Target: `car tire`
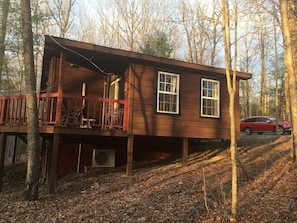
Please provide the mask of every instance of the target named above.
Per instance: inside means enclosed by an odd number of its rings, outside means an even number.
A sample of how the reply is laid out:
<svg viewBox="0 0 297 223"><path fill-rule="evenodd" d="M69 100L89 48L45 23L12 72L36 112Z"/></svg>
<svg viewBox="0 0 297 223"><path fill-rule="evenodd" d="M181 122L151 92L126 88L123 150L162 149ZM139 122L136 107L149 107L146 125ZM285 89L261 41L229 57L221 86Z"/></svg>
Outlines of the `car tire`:
<svg viewBox="0 0 297 223"><path fill-rule="evenodd" d="M264 133L262 132L258 132L258 134L262 135Z"/></svg>
<svg viewBox="0 0 297 223"><path fill-rule="evenodd" d="M279 135L283 135L284 134L284 130L280 125L279 127Z"/></svg>
<svg viewBox="0 0 297 223"><path fill-rule="evenodd" d="M251 128L247 127L244 129L244 133L247 135L251 135L252 133L252 132Z"/></svg>

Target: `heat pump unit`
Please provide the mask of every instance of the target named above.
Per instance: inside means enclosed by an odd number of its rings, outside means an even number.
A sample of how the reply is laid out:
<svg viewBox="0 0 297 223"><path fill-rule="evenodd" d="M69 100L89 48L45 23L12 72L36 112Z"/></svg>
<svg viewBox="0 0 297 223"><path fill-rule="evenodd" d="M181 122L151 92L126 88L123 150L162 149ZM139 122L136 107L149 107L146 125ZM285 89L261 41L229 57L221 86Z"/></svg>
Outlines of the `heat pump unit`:
<svg viewBox="0 0 297 223"><path fill-rule="evenodd" d="M93 152L92 166L95 167L115 167L115 150L104 150L94 149Z"/></svg>

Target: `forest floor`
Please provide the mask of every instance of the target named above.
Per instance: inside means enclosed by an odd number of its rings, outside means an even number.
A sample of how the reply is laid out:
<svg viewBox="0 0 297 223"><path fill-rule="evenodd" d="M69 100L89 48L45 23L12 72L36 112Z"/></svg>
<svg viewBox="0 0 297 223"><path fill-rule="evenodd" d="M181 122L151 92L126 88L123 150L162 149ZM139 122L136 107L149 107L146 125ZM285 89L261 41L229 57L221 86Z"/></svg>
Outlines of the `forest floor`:
<svg viewBox="0 0 297 223"><path fill-rule="evenodd" d="M40 187L40 199L36 201L21 201L22 194L25 178L25 165L16 165L4 167L3 191L0 195L0 222L102 222L106 223L113 222L117 223L122 222L229 222L297 222L297 166L292 165L288 158L291 144L291 136L285 135L278 138L273 135L256 135L242 136L238 144L237 154L242 166L238 165L238 191L237 214L234 218L231 214L231 176L230 153L227 146L219 142L202 142L192 147L189 155L188 166L181 168L181 158L172 158L154 162L135 163L132 177L125 177L125 167L118 167L111 170L91 170L83 174L76 174L61 178L57 180L56 191L54 195L47 194L47 183L42 183Z"/></svg>

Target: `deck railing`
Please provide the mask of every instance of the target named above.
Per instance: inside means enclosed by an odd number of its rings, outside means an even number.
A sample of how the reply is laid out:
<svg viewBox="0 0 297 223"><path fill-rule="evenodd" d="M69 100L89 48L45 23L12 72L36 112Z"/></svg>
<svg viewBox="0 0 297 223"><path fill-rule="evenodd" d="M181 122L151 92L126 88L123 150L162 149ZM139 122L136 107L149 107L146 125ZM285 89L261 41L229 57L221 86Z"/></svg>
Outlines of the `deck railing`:
<svg viewBox="0 0 297 223"><path fill-rule="evenodd" d="M46 93L44 94L38 94L37 98L38 116L40 125L53 125L65 127L90 128L100 128L105 129L110 128L114 128L126 130L127 126L127 104L125 100L116 100L107 98L80 96L64 94L62 98L58 98L58 93ZM15 126L19 126L26 125L27 120L26 107L26 99L25 95L20 95L16 96L0 96L0 125Z"/></svg>

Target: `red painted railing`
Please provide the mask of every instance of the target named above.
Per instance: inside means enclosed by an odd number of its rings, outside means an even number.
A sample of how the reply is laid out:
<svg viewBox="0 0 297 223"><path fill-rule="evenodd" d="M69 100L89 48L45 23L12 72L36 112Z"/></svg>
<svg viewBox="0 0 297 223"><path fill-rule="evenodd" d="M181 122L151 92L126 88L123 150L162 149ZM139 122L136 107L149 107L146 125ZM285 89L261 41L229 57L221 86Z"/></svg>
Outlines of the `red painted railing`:
<svg viewBox="0 0 297 223"><path fill-rule="evenodd" d="M64 94L62 100L58 100L58 94L56 93L37 94L37 102L39 122L42 125L53 125L67 127L90 128L90 129L95 127L104 129L109 128L114 128L126 130L127 128L127 102L124 100L117 100L105 98L69 95ZM26 125L27 120L26 107L26 100L25 95L20 95L16 96L0 96L0 125L17 126ZM62 101L62 105L58 107L58 101ZM59 111L58 108L62 108Z"/></svg>

